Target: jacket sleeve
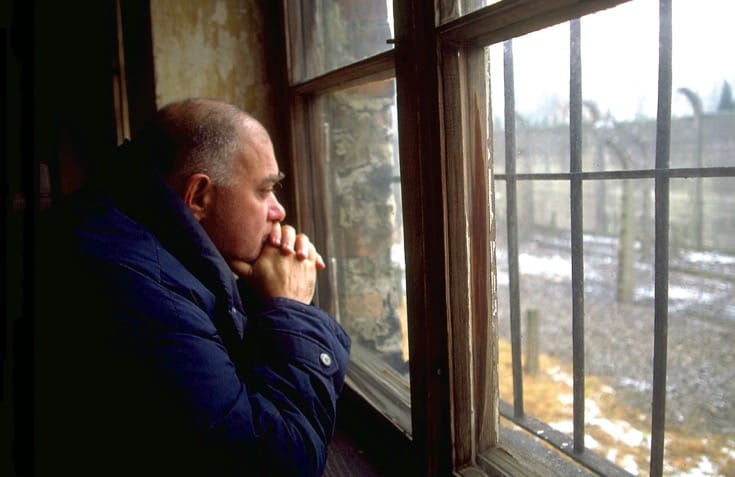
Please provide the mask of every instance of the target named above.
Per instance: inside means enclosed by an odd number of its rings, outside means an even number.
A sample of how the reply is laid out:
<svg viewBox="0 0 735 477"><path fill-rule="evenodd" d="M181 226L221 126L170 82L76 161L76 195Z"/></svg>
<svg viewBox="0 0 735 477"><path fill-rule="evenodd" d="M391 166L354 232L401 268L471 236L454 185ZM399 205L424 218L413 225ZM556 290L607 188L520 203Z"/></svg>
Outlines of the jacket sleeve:
<svg viewBox="0 0 735 477"><path fill-rule="evenodd" d="M345 378L350 341L335 320L315 307L283 299L270 300L248 314L244 337L225 328L231 313L243 313L220 305L226 301L218 298L178 260L163 250L158 241L134 222L95 202L87 212L72 214L63 226L44 227L36 261L39 279L34 290L39 299L34 308L34 444L43 475L99 475L320 476L325 466L327 446L334 429L336 400Z"/></svg>
<svg viewBox="0 0 735 477"><path fill-rule="evenodd" d="M273 472L273 462L283 466L277 474L291 475L321 475L326 463L326 447L333 434L336 414L336 398L343 385L349 358L350 340L336 321L318 308L285 298L275 298L266 302L250 320L245 343L249 364L245 380L250 386L250 399L256 431L259 435L259 453ZM295 459L284 459L285 455L292 455Z"/></svg>
<svg viewBox="0 0 735 477"><path fill-rule="evenodd" d="M325 467L327 447L334 430L337 398L343 384L349 357L350 340L336 321L318 308L286 299L271 299L250 316L245 338L240 344L247 353L227 349L202 304L209 298L195 300L131 269L115 266L103 274L109 278L100 294L106 296L97 312L113 314L118 329L109 335L114 337L113 348L117 350L112 374L115 378L110 395L119 401L124 395L130 419L119 423L123 427L137 421L145 428L146 439L181 448L170 451L180 466L202 467L212 475L220 475L213 468L221 468L223 475L321 476ZM177 434L174 445L169 437L171 433ZM213 467L202 464L206 459Z"/></svg>

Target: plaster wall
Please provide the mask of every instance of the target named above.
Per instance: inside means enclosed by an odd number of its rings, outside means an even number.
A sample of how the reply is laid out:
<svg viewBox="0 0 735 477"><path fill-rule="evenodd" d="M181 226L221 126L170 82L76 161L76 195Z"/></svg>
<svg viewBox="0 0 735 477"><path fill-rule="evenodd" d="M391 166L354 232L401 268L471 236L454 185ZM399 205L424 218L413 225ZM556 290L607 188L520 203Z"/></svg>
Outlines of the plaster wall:
<svg viewBox="0 0 735 477"><path fill-rule="evenodd" d="M266 24L263 3L257 0L199 0L195 2L176 0L150 0L150 6L157 108L176 100L192 97L204 97L221 99L233 103L259 119L269 131L276 131L276 113L273 100L273 88L268 79L267 49L265 32Z"/></svg>

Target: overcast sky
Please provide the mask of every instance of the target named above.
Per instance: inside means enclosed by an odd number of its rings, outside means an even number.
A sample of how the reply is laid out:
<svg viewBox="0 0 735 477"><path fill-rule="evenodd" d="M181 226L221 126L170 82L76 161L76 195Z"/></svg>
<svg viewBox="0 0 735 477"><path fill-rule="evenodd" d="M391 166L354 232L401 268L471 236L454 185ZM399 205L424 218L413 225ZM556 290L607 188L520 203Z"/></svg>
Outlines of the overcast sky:
<svg viewBox="0 0 735 477"><path fill-rule="evenodd" d="M634 0L625 4L582 19L583 99L597 101L602 113L609 111L618 120L631 119L636 116L655 117L657 96L658 54L658 0ZM685 86L700 95L705 112L716 110L724 79L735 88L735 0L673 0L673 86L672 111L675 116L692 114L686 97L676 91ZM556 110L559 115L567 102L569 83L569 27L567 23L514 39L516 107L521 115L536 118ZM502 76L502 45L492 47L491 72L494 104L494 116L498 116L498 105L502 103L502 83L497 82Z"/></svg>

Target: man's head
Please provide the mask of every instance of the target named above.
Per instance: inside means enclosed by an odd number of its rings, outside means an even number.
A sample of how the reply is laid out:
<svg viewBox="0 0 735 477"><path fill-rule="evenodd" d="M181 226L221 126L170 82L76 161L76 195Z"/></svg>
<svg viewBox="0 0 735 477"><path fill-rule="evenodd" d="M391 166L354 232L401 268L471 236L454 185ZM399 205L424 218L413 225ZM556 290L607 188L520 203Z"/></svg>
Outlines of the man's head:
<svg viewBox="0 0 735 477"><path fill-rule="evenodd" d="M188 209L205 230L228 263L237 262L252 263L258 256L275 223L281 222L285 216L285 211L274 195L274 189L283 176L279 171L270 137L264 127L256 120L236 107L220 101L205 99L190 99L165 106L158 112L150 126L143 132L142 137L157 162L157 166L171 187L181 198Z"/></svg>

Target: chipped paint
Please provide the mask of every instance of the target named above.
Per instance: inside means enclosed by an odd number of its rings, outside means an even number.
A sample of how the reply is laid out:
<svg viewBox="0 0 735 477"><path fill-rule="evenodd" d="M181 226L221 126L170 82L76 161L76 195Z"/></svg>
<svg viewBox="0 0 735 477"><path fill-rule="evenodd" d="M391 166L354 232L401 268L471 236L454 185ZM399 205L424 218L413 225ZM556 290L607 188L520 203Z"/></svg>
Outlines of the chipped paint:
<svg viewBox="0 0 735 477"><path fill-rule="evenodd" d="M266 47L262 30L264 23L262 6L257 0L201 0L194 2L175 0L150 0L157 107L160 107L172 101L188 97L206 97L222 99L237 105L260 119L268 127L272 124L275 113L272 109L272 89L268 83L266 64Z"/></svg>

